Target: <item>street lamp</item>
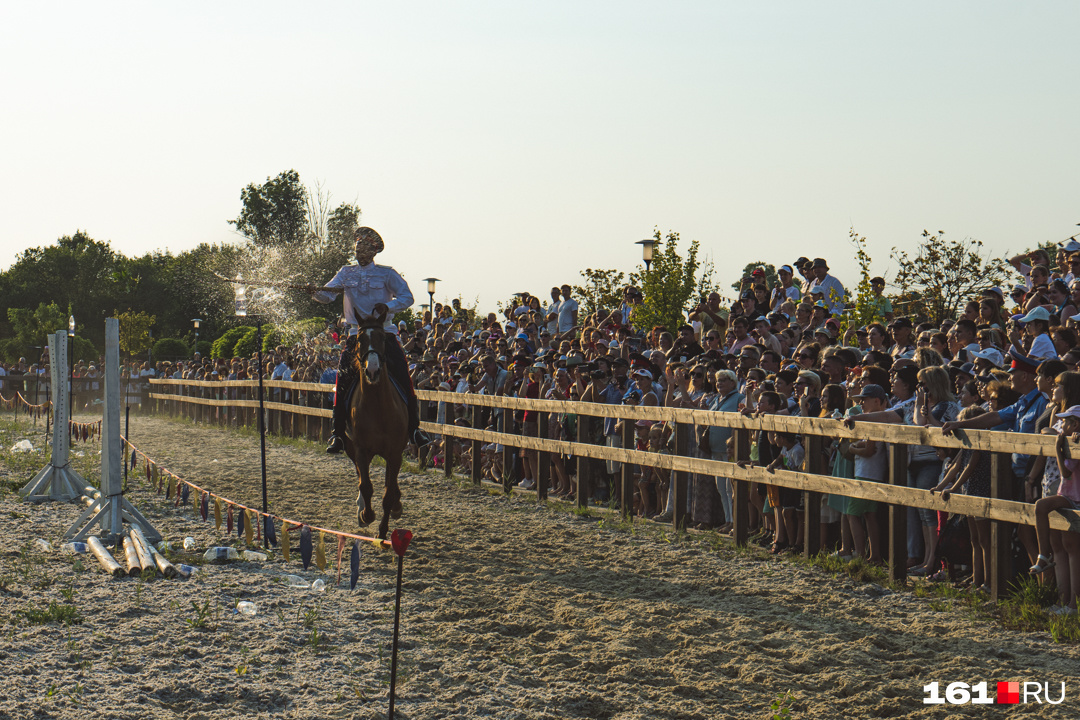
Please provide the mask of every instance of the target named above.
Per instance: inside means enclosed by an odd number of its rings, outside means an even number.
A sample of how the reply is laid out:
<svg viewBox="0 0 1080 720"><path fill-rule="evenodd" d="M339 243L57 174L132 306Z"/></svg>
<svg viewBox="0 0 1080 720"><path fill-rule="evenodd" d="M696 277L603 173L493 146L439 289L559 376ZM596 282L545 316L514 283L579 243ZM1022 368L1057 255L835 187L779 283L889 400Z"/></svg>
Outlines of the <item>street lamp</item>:
<svg viewBox="0 0 1080 720"><path fill-rule="evenodd" d="M433 298L435 290L435 283L441 280L438 278L431 277L424 280L427 284L427 291L429 295L429 306L433 313L434 303Z"/></svg>
<svg viewBox="0 0 1080 720"><path fill-rule="evenodd" d="M193 357L198 354L198 343L199 331L201 319L195 317L192 321L194 326L195 340L193 351Z"/></svg>
<svg viewBox="0 0 1080 720"><path fill-rule="evenodd" d="M647 238L634 243L642 246L642 258L646 266L646 274L648 274L653 256L654 247L657 241L652 238Z"/></svg>
<svg viewBox="0 0 1080 720"><path fill-rule="evenodd" d="M264 522L264 530L263 535L264 547L269 547L269 539L272 522L266 514L268 505L266 461L264 389L262 345L263 344L261 332L262 316L255 312L254 317L257 324L257 334L256 338L257 350L258 376L259 424L262 486L262 510ZM235 304L235 316L244 317L248 316L246 287L243 283L242 276L238 273L234 284ZM194 320L197 330L199 320Z"/></svg>

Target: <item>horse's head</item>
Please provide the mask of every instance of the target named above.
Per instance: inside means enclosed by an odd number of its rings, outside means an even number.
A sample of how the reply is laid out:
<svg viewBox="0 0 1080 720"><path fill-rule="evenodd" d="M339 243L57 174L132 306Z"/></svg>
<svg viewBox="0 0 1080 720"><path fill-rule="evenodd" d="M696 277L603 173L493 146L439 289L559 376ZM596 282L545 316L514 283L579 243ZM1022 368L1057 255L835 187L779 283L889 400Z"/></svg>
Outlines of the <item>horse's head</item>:
<svg viewBox="0 0 1080 720"><path fill-rule="evenodd" d="M386 335L384 323L387 312L384 306L376 309L376 314L369 318L363 318L354 311L359 327L354 361L360 368L364 375L367 382L373 384L378 382L384 362Z"/></svg>

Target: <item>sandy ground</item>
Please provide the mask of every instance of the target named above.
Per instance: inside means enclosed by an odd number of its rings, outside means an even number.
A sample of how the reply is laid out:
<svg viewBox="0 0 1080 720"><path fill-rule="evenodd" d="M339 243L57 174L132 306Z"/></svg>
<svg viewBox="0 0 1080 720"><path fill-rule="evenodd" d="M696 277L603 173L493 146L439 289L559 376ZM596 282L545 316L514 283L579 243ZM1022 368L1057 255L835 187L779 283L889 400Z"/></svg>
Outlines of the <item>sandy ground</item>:
<svg viewBox="0 0 1080 720"><path fill-rule="evenodd" d="M432 473L403 476L404 517L393 524L417 534L406 559L397 710L400 718L768 718L786 706L792 718L1080 717L1080 647L1053 644L1046 634L1008 632L959 610L934 610L931 601L731 548L702 538L672 538L649 524L628 530L524 498L500 496ZM395 564L392 553L365 549L357 591L332 584L323 594L284 585L284 574L304 574L298 559L208 566L192 580L110 579L90 558L37 550L30 543L42 537L55 545L79 512L74 504L21 502L11 488L28 480L26 456L14 457L0 453L0 508L5 546L0 557L0 665L5 670L0 718L218 718L382 718L386 713ZM242 502L259 500L258 437L160 419L136 418L131 441L177 474ZM268 458L272 510L311 523L355 532L355 476L346 459L325 456L318 447L271 443ZM924 684L984 680L1067 682L1065 704L924 706ZM128 496L171 541L194 536L200 549L230 542L188 510L178 511L132 479ZM55 603L75 605L81 625L31 624L21 612ZM257 616L242 616L232 610L240 599L257 604ZM94 454L97 444L76 447Z"/></svg>

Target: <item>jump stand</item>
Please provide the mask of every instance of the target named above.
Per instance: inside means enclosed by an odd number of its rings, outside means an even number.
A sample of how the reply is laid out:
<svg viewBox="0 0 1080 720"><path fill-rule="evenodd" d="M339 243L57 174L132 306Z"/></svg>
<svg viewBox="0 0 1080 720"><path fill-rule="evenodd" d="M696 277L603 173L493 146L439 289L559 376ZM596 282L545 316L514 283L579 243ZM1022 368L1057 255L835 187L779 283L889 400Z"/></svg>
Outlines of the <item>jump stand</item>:
<svg viewBox="0 0 1080 720"><path fill-rule="evenodd" d="M122 494L123 443L120 428L120 406L121 390L119 374L119 326L117 318L107 318L106 326L105 400L102 428L101 493L89 503L87 508L65 534L65 538L77 541L85 540L96 525L100 525L102 531L101 535L109 545L118 543L125 533L122 525L125 521L141 530L146 539L153 543L159 542L162 536L149 522ZM83 494L81 484L79 494Z"/></svg>
<svg viewBox="0 0 1080 720"><path fill-rule="evenodd" d="M49 336L49 354L51 373L51 394L54 426L50 463L37 473L33 479L18 492L27 500L36 503L47 501L72 501L80 497L86 482L69 464L70 447L69 404L68 334L65 328Z"/></svg>

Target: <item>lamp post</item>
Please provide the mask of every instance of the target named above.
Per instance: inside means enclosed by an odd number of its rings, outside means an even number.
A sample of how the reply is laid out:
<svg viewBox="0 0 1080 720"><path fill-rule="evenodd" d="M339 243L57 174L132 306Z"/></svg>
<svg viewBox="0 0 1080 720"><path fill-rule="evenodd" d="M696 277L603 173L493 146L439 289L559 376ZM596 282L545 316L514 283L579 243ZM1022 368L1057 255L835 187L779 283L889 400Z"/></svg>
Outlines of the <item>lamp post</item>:
<svg viewBox="0 0 1080 720"><path fill-rule="evenodd" d="M73 315L70 315L68 321L68 331L69 341L68 345L69 375L69 423L73 418L74 391L73 382L73 358L74 354L73 347L73 340L75 333L75 319Z"/></svg>
<svg viewBox="0 0 1080 720"><path fill-rule="evenodd" d="M198 343L199 331L201 319L197 318L192 319L194 327L195 338L195 342L193 348L193 357L198 354Z"/></svg>
<svg viewBox="0 0 1080 720"><path fill-rule="evenodd" d="M270 525L270 519L266 516L268 505L266 466L264 388L261 326L262 322L261 315L255 314L254 318L257 324L257 361L259 413L259 422L262 492L262 512L264 516L264 525ZM238 273L237 282L234 286L235 300L235 315L239 317L248 317L246 287L241 284L242 276ZM269 546L269 534L264 526L263 539L265 548Z"/></svg>
<svg viewBox="0 0 1080 720"><path fill-rule="evenodd" d="M424 280L427 284L427 291L429 295L429 306L433 314L434 312L434 303L433 298L435 290L435 283L441 280L438 278L431 277ZM434 323L434 316L433 321Z"/></svg>
<svg viewBox="0 0 1080 720"><path fill-rule="evenodd" d="M656 242L655 238L647 238L634 243L642 246L642 258L646 266L646 274L648 274L653 257L653 253Z"/></svg>

